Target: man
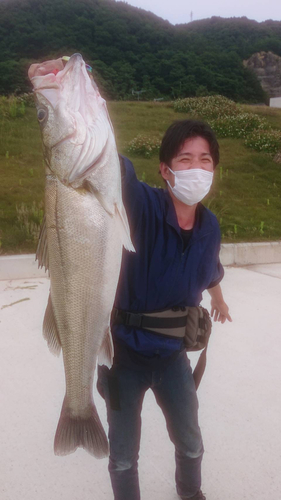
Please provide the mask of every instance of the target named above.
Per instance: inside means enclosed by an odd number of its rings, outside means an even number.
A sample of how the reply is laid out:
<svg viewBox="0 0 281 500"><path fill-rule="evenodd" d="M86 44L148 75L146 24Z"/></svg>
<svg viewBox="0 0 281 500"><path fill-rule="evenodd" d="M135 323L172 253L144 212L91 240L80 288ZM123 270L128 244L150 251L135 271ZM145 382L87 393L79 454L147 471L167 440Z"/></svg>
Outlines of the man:
<svg viewBox="0 0 281 500"><path fill-rule="evenodd" d="M140 496L137 467L141 426L141 411L144 395L147 389L152 389L165 417L170 438L175 445L177 494L183 499L202 500L206 499L201 490L201 465L203 446L197 415L198 406L195 386L189 362L181 339L154 333L138 326L135 322L142 314L190 306L199 306L204 289L208 289L211 296L211 313L216 321L232 321L219 284L223 276L223 269L219 261L220 233L216 217L207 209L200 202L210 189L214 169L219 161L219 146L212 130L203 122L186 120L173 123L164 136L160 149L160 172L167 185L167 190L152 188L136 179L132 163L127 159L122 157L123 179L123 198L129 219L132 239L137 253L124 253L115 305L117 313L112 329L115 351L114 368L99 367L98 389L105 398L108 415L110 451L109 469L115 500L139 500Z"/></svg>

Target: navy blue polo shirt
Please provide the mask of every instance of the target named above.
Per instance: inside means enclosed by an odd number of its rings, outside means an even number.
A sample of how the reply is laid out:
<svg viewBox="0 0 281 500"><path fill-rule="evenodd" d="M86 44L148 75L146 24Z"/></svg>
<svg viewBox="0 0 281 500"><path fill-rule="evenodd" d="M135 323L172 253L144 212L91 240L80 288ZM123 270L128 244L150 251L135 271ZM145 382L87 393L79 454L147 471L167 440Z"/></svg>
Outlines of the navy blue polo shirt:
<svg viewBox="0 0 281 500"><path fill-rule="evenodd" d="M137 253L128 252L124 249L120 277L114 306L122 310L137 313L151 312L178 306L196 306L200 304L203 290L216 286L221 280L224 272L219 259L220 241L220 230L216 216L200 203L197 205L195 223L190 239L185 250L173 202L167 190L153 188L137 180L132 163L128 159L123 157L124 173L122 181L123 199L128 216L132 241ZM116 324L113 328L114 341L120 342L140 354L151 357L156 356L165 357L182 348L182 340L164 337L144 330Z"/></svg>

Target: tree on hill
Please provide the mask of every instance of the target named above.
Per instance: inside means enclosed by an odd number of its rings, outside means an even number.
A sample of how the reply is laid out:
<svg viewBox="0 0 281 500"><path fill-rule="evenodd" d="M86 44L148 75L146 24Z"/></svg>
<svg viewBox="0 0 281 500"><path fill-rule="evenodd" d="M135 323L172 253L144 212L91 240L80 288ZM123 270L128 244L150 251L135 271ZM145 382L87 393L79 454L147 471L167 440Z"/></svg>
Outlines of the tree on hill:
<svg viewBox="0 0 281 500"><path fill-rule="evenodd" d="M245 19L227 19L217 18L174 26L153 14L125 3L112 0L31 0L0 0L0 92L4 94L25 91L30 88L26 78L26 69L29 63L79 52L94 67L94 73L103 94L110 99L133 99L132 89L144 89L143 97L148 99L163 97L169 99L180 97L194 96L200 92L212 94L219 93L238 101L260 102L265 100L265 96L255 75L243 66L243 60L257 50L271 50L281 55L281 23L275 22L258 23Z"/></svg>

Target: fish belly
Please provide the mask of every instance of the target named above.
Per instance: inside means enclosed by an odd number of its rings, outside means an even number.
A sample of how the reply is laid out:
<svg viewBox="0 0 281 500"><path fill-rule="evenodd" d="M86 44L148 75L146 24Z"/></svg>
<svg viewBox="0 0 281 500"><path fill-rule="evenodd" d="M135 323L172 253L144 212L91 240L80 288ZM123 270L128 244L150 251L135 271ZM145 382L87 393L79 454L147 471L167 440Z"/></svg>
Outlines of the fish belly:
<svg viewBox="0 0 281 500"><path fill-rule="evenodd" d="M107 440L95 408L92 395L93 379L98 353L104 343L111 345L109 323L121 265L122 244L114 218L106 212L94 195L84 190L75 189L63 185L56 177L48 176L46 186L46 220L49 255L49 265L51 286L50 295L52 309L60 344L62 348L65 371L66 393L55 440L55 453L63 455L74 451L79 446L86 448L89 452L99 457L107 455ZM91 432L89 426L96 427Z"/></svg>

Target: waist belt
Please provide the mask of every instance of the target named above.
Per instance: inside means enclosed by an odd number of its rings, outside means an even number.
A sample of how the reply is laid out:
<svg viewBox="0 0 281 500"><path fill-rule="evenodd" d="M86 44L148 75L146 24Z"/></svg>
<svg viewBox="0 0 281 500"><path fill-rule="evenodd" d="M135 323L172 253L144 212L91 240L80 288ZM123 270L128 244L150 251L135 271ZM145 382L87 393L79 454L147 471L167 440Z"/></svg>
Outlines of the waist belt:
<svg viewBox="0 0 281 500"><path fill-rule="evenodd" d="M148 330L152 332L176 338L184 338L186 333L186 328L188 312L189 307L175 307L175 308L167 310L150 313L135 313L119 310L117 308L113 308L112 317L112 324L122 324L126 326Z"/></svg>
<svg viewBox="0 0 281 500"><path fill-rule="evenodd" d="M182 339L185 347L187 351L194 351L203 349L193 373L196 389L198 388L204 372L206 364L206 353L212 325L210 316L207 310L201 306L196 306L192 307L174 307L172 309L143 314L124 311L113 308L112 315L112 324L121 324L131 327L144 329L155 333L177 338Z"/></svg>
<svg viewBox="0 0 281 500"><path fill-rule="evenodd" d="M113 324L119 324L136 328L141 328L148 331L176 338L182 339L185 347L187 351L198 351L203 349L193 373L196 390L198 388L206 366L206 358L207 348L212 328L212 322L208 311L201 306L193 307L175 307L172 309L143 314L139 313L133 313L113 308L111 320Z"/></svg>

